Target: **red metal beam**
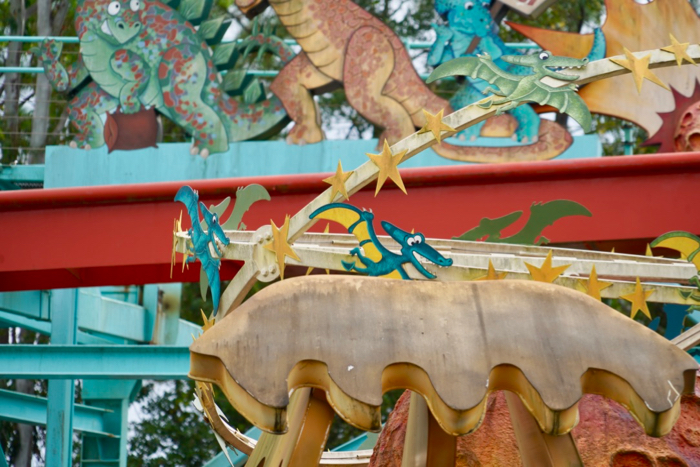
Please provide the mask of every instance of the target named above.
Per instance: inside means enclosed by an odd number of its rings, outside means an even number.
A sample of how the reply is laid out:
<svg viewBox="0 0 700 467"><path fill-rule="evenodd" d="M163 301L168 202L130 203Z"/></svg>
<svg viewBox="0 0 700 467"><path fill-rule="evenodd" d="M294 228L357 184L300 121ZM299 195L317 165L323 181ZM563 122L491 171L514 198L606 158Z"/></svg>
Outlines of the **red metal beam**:
<svg viewBox="0 0 700 467"><path fill-rule="evenodd" d="M452 238L475 226L482 217L495 218L519 209L526 212L511 231L517 231L526 221L529 206L534 202L567 199L582 203L594 216L564 218L545 230L544 235L557 244L610 245L621 242L640 245L670 230L684 230L700 234L700 218L697 214L696 192L700 186L700 153L684 153L490 165L408 169L401 171L409 196L404 195L390 182L374 198L374 184L354 195L350 201L358 207L372 208L379 219L385 219L401 227L424 232L429 237ZM198 280L197 266L182 274L176 266L173 278L169 278L172 223L182 207L171 200L183 182L0 192L0 291ZM273 201L255 204L243 220L252 230L273 220L279 225L286 214L294 214L328 186L321 181L327 174L300 175L191 181L185 182L198 190L204 202L217 202L227 196L235 196L236 188L256 182L266 187ZM231 278L238 266L227 262L222 270L222 279ZM331 226L333 232L342 232L340 226Z"/></svg>

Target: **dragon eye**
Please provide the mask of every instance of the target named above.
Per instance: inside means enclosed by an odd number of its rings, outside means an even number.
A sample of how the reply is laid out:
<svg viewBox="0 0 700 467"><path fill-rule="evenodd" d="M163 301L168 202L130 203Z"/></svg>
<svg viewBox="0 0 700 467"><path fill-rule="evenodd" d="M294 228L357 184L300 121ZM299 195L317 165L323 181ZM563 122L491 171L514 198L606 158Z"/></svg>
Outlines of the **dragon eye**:
<svg viewBox="0 0 700 467"><path fill-rule="evenodd" d="M468 1L464 4L464 8L467 10L471 10L473 8L474 4L473 2L469 1Z"/></svg>
<svg viewBox="0 0 700 467"><path fill-rule="evenodd" d="M213 215L212 218L213 223L216 223L217 221L217 219L216 215Z"/></svg>
<svg viewBox="0 0 700 467"><path fill-rule="evenodd" d="M539 59L542 60L547 60L550 56L548 52L544 51L539 54Z"/></svg>
<svg viewBox="0 0 700 467"><path fill-rule="evenodd" d="M135 12L139 10L140 8L140 1L138 0L131 0L130 3L130 9Z"/></svg>
<svg viewBox="0 0 700 467"><path fill-rule="evenodd" d="M113 16L119 13L121 6L119 2L117 1L112 1L108 6L108 13Z"/></svg>
<svg viewBox="0 0 700 467"><path fill-rule="evenodd" d="M487 2L483 2L482 5L485 9L489 9L490 8L490 4Z"/></svg>
<svg viewBox="0 0 700 467"><path fill-rule="evenodd" d="M419 235L415 235L413 238L415 243L418 244L422 243L423 238Z"/></svg>
<svg viewBox="0 0 700 467"><path fill-rule="evenodd" d="M413 237L409 237L406 242L408 246L413 246L415 242L415 240Z"/></svg>

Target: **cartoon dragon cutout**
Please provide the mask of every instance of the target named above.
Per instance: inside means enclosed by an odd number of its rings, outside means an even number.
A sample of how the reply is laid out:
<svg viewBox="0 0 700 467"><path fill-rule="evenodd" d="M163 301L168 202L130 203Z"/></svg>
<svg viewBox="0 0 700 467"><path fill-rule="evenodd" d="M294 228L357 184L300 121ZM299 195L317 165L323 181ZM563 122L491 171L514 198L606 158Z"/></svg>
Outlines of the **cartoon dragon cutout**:
<svg viewBox="0 0 700 467"><path fill-rule="evenodd" d="M508 237L501 238L501 231L513 224L522 216L523 211L516 211L496 219L483 218L479 221L479 225L453 239L474 241L484 238L485 242L531 245L540 245L549 243L549 239L541 235L543 229L564 217L579 215L591 217L591 212L581 204L568 200L555 200L545 203L533 203L530 207L530 215L524 227L516 233Z"/></svg>
<svg viewBox="0 0 700 467"><path fill-rule="evenodd" d="M263 186L256 184L252 184L247 186L238 188L236 192L236 200L229 218L220 226L224 230L246 230L247 226L242 221L243 216L255 202L263 200L270 201L270 196L267 190ZM219 204L209 206L208 210L219 218L217 219L222 219L225 212L230 204L231 197L227 197ZM204 269L200 270L200 292L203 300L206 300L206 293L209 286L208 278ZM203 230L207 228L206 218L200 221L200 226Z"/></svg>
<svg viewBox="0 0 700 467"><path fill-rule="evenodd" d="M198 201L198 192L187 186L183 186L177 191L174 201L184 203L193 227L187 230L192 244L187 245L188 250L194 256L187 256L186 263L192 263L198 258L202 268L205 272L211 289L214 314L217 314L220 294L220 277L219 273L220 259L223 255L217 244L217 238L224 246L230 243L219 223L217 215L208 210L204 203ZM204 230L200 224L200 209L208 230ZM213 247L215 257L210 248L210 243Z"/></svg>
<svg viewBox="0 0 700 467"><path fill-rule="evenodd" d="M485 94L490 92L501 99L493 98L485 104L478 104L484 108L489 108L493 105L503 105L496 110L497 116L525 102L535 102L541 105L549 105L570 116L579 123L585 132L591 132L592 117L585 103L576 92L578 87L573 84L556 88L543 83L540 79L547 77L565 81L576 81L577 75L560 73L554 69L586 67L588 58L580 59L554 56L549 51L542 51L537 54L529 55L501 56L501 59L507 63L528 67L534 72L528 76L516 75L503 70L497 66L489 55L457 58L441 65L433 71L426 81L429 83L444 77L458 75L486 80L497 88L489 86L481 92Z"/></svg>
<svg viewBox="0 0 700 467"><path fill-rule="evenodd" d="M435 67L455 58L489 54L498 67L515 75L527 75L529 70L525 67L511 64L501 60L501 56L518 54L517 50L506 45L497 33L498 27L494 21L489 10L489 2L453 0L435 0L435 10L448 24L444 25L433 24L437 37L430 49L427 60L430 66ZM540 118L531 106L520 106L507 111L515 119L517 126L512 138L524 143L537 141L540 133ZM488 86L488 82L480 79L467 78L450 101L453 108L462 108L482 99L481 92ZM605 37L598 27L593 33L594 37L590 51L586 57L591 62L605 57ZM485 121L470 127L459 133L460 139L474 140L480 135ZM470 51L475 41L477 47Z"/></svg>
<svg viewBox="0 0 700 467"><path fill-rule="evenodd" d="M427 270L420 262L419 255L440 267L447 267L452 265L453 261L445 257L425 242L425 236L421 233L409 233L385 221L380 222L383 228L401 247L400 254L394 253L382 245L375 232L373 225L374 214L343 203L331 203L316 210L310 215L310 219L326 219L340 223L359 240L361 246L351 249L350 254L357 257L358 261L342 261L343 267L348 271L355 271L372 276L392 278L410 279L402 265L411 262L415 269L428 279L434 279L436 276Z"/></svg>
<svg viewBox="0 0 700 467"><path fill-rule="evenodd" d="M233 44L222 45L213 55L205 40L219 42L228 24L219 19L202 23L199 31L176 10L158 0L78 0L75 25L80 41L80 58L66 69L59 61L62 45L51 40L45 41L37 52L50 82L57 91L74 93L68 107L70 121L78 132L72 145L88 149L103 146L105 142L103 127L107 113L133 114L143 109L153 108L183 128L193 139L192 154L206 155L227 150L229 143L267 135L286 123L286 112L276 97L258 102L242 103L229 96L215 65L225 68L233 65L239 55ZM212 1L182 0L179 11L199 21L208 14ZM282 49L278 55L285 59L291 58L291 54ZM271 40L260 40L270 48ZM278 48L283 46L282 40L277 40Z"/></svg>
<svg viewBox="0 0 700 467"><path fill-rule="evenodd" d="M293 0L269 2L265 0L236 0L237 7L251 18L271 6L291 36L296 39L302 51L283 68L273 82L270 88L279 98L295 124L288 135L288 141L295 144L316 143L323 139L319 113L314 102L313 93L326 92L342 86L349 104L370 122L385 129L379 138L380 143L385 139L392 144L410 135L426 124L423 109L434 114L442 110L446 115L454 111L449 102L433 94L419 76L400 38L384 23L350 0ZM440 155L453 160L475 162L506 162L549 159L558 155L571 143L571 136L560 126L552 124L547 133L542 135L537 143L522 146L498 147L457 146L444 142L431 148Z"/></svg>

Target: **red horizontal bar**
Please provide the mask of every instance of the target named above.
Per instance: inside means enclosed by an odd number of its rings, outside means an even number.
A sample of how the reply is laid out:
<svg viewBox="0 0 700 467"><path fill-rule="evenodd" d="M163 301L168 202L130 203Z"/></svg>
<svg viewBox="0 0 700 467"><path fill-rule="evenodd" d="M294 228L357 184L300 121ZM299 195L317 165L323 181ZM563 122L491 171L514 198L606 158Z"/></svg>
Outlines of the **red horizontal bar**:
<svg viewBox="0 0 700 467"><path fill-rule="evenodd" d="M514 233L526 223L531 203L567 199L581 203L593 213L592 218L578 216L561 219L542 233L553 242L583 244L625 241L640 244L670 230L684 230L700 234L700 217L696 215L696 192L700 182L700 153L684 153L490 165L473 165L408 169L400 170L409 195L405 196L389 181L375 199L373 184L352 196L351 203L359 207L372 208L379 220L387 220L405 229L416 229L430 237L451 238L471 229L484 217L496 218L517 210L525 211L520 220L502 235ZM214 203L234 194L238 187L257 182L266 187L273 201L256 203L243 219L250 230L274 220L279 225L287 214L294 214L329 186L321 181L329 174L298 175L206 180L129 185L0 192L0 290L13 290L198 280L196 267L184 275L177 272L169 279L172 223L183 207L172 199L181 185L188 184L198 190L203 201ZM226 265L226 276L232 275L237 266ZM332 232L342 232L342 226L331 226Z"/></svg>

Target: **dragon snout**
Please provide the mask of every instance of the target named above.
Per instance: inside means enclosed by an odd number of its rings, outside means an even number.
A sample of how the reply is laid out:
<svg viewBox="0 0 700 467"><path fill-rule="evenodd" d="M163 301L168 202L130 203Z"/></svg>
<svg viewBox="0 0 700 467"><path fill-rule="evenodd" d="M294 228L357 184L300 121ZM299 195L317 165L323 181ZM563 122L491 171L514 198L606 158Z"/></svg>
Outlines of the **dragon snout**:
<svg viewBox="0 0 700 467"><path fill-rule="evenodd" d="M443 266L450 266L453 264L453 260L450 258L439 257L437 263L438 265Z"/></svg>

